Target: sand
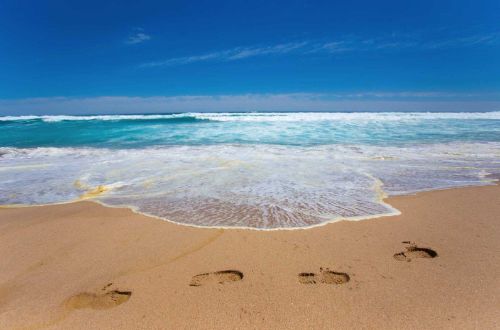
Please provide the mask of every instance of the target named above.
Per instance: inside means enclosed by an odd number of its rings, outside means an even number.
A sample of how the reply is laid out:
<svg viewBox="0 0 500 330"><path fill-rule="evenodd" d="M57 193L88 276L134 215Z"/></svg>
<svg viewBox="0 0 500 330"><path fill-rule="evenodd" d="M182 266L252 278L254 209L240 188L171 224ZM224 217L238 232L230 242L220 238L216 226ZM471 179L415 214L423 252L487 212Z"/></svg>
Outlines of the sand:
<svg viewBox="0 0 500 330"><path fill-rule="evenodd" d="M50 206L0 209L0 329L214 329L238 329L405 328L417 329L440 328L468 328L487 329L500 328L500 186L486 186L444 190L390 198L386 201L402 211L402 215L354 222L343 221L307 230L271 231L204 229L182 226L136 214L127 209L106 208L90 201Z"/></svg>

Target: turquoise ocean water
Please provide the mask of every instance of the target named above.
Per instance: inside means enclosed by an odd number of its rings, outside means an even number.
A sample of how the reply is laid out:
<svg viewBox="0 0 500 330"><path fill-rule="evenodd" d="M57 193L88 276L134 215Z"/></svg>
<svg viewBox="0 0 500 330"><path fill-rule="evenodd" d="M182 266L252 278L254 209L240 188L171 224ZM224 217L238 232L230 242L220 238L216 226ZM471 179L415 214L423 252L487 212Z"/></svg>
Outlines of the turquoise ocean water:
<svg viewBox="0 0 500 330"><path fill-rule="evenodd" d="M140 212L181 223L203 226L243 227L264 229L306 227L338 219L360 219L399 212L382 201L383 196L460 186L492 184L491 174L500 175L500 112L479 113L198 113L161 115L39 116L0 117L0 204L20 204L27 205L60 203L89 198L111 206L128 206Z"/></svg>

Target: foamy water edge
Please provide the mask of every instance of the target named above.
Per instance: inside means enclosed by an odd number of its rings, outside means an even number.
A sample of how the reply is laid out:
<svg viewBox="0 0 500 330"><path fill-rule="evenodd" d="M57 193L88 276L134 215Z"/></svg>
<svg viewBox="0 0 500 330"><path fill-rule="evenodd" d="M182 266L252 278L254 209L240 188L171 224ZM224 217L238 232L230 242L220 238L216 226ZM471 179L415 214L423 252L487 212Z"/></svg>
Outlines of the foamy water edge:
<svg viewBox="0 0 500 330"><path fill-rule="evenodd" d="M236 230L271 231L281 231L304 230L312 229L325 226L331 224L342 221L361 221L402 215L402 212L384 200L399 196L407 196L436 191L442 191L460 189L474 187L482 187L495 185L499 183L500 179L492 178L482 184L478 184L441 188L437 188L404 194L383 197L381 203L394 212L367 216L345 217L341 217L333 219L317 224L307 226L295 227L265 228L261 228L241 226L204 226L180 222L175 221L137 210L137 207L129 205L111 205L101 201L93 199L75 200L45 204L39 204L27 205L23 204L7 205L0 205L0 208L8 209L25 208L30 208L50 206L63 205L85 202L95 203L107 208L128 209L134 213L144 216L168 222L172 224L182 226L200 229L213 229Z"/></svg>

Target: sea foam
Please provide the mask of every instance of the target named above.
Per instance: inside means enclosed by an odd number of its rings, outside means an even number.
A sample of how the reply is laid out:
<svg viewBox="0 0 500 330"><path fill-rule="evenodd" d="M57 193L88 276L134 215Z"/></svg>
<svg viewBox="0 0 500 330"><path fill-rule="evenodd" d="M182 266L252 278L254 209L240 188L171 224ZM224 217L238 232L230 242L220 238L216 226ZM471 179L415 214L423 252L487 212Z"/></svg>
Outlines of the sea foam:
<svg viewBox="0 0 500 330"><path fill-rule="evenodd" d="M239 227L265 229L309 227L341 219L356 220L376 216L398 214L396 210L382 200L385 195L407 194L420 191L461 186L491 184L487 174L500 174L500 142L468 143L457 142L398 146L351 145L296 146L224 144L220 145L151 147L139 149L78 148L0 148L0 204L48 204L90 199L112 206L128 206L137 211L179 223L200 226Z"/></svg>
<svg viewBox="0 0 500 330"><path fill-rule="evenodd" d="M46 122L75 121L109 121L132 120L160 120L180 118L192 118L216 121L268 122L273 121L291 122L300 121L390 121L433 119L491 119L500 120L500 111L492 111L490 112L409 112L357 112L353 113L345 112L273 112L265 113L261 112L249 113L219 113L199 112L183 113L161 114L127 115L41 115L11 116L0 116L0 121L19 121L40 120Z"/></svg>

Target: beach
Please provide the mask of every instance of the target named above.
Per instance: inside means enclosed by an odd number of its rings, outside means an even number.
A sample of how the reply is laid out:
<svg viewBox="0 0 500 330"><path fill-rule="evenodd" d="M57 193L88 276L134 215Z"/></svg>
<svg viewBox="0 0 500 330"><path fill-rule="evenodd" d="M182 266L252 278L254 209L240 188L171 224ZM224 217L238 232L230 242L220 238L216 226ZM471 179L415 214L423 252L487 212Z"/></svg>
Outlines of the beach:
<svg viewBox="0 0 500 330"><path fill-rule="evenodd" d="M359 221L341 221L307 229L262 231L258 230L195 228L137 214L126 208L110 208L88 201L47 206L0 208L0 329L200 329L399 328L417 329L434 328L494 329L500 327L500 224L500 186L492 185L441 190L388 198L384 201L401 211L401 215L383 217Z"/></svg>
<svg viewBox="0 0 500 330"><path fill-rule="evenodd" d="M0 227L0 330L231 329L285 330L294 329L500 329L500 25L500 1L381 1L140 1L29 1L0 0Z"/></svg>

